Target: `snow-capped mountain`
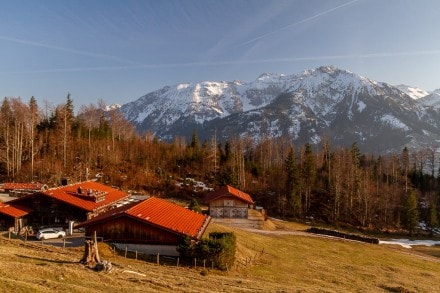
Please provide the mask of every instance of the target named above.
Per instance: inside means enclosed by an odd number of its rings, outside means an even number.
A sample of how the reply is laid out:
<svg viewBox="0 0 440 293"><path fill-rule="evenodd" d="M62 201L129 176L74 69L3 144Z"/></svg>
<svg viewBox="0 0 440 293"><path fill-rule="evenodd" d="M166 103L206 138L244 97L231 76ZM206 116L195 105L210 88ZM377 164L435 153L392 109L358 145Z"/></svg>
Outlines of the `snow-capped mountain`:
<svg viewBox="0 0 440 293"><path fill-rule="evenodd" d="M168 140L177 136L190 137L195 129L201 139L210 139L216 132L217 138L225 140L233 136L249 136L257 140L263 136L278 137L289 137L300 145L307 142L318 143L325 139L336 145L350 145L355 142L365 151L382 152L395 149L400 150L405 146L430 146L440 143L440 110L421 104L422 97L416 100L397 87L363 77L348 71L329 66L324 66L295 75L263 74L252 82L203 82L182 84L166 87L146 95L133 102L124 105L120 108L128 120L132 121L140 132L151 131L159 138Z"/></svg>
<svg viewBox="0 0 440 293"><path fill-rule="evenodd" d="M397 88L408 95L412 98L416 100L423 98L429 95L431 93L428 91L424 90L417 87L408 86L408 85L401 84L394 86Z"/></svg>
<svg viewBox="0 0 440 293"><path fill-rule="evenodd" d="M215 119L221 119L237 113L241 113L270 104L274 98L286 90L291 82L288 76L267 73L262 75L251 83L244 83L240 81L226 82L214 82L208 81L192 83L184 83L173 86L168 86L148 94L135 101L122 106L121 110L129 121L133 122L139 131L151 131L161 138L170 139L175 136L186 136L205 123Z"/></svg>
<svg viewBox="0 0 440 293"><path fill-rule="evenodd" d="M440 89L437 89L428 95L422 98L421 98L420 102L421 102L425 105L438 109L440 109Z"/></svg>

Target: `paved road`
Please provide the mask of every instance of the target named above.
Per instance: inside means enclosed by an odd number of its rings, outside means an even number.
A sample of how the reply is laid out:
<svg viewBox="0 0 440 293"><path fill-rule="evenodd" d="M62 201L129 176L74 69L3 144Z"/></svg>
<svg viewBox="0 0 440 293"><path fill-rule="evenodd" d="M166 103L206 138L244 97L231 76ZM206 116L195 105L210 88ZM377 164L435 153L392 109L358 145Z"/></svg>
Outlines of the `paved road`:
<svg viewBox="0 0 440 293"><path fill-rule="evenodd" d="M33 237L29 237L27 241L45 244L51 245L59 247L80 247L84 246L84 244L85 238L83 233L79 233L71 236L66 236L65 238L59 239L60 238L55 239L39 240Z"/></svg>

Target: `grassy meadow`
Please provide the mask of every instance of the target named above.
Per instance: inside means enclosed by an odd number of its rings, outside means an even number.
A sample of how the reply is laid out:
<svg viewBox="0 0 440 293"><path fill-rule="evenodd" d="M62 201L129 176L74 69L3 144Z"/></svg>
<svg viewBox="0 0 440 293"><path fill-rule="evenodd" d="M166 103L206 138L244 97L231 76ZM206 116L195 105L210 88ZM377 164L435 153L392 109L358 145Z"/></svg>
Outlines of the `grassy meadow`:
<svg viewBox="0 0 440 293"><path fill-rule="evenodd" d="M108 273L94 271L78 263L83 253L83 248L60 248L28 241L0 239L0 291L5 292L179 292L440 292L440 247L420 247L413 249L369 244L305 235L302 225L278 223L262 233L255 233L223 226L213 223L209 227L209 231L233 231L237 237L237 257L236 266L225 272L207 269L200 266L195 268L162 265L113 255L113 251L104 242L99 245L101 257L112 262L113 270Z"/></svg>

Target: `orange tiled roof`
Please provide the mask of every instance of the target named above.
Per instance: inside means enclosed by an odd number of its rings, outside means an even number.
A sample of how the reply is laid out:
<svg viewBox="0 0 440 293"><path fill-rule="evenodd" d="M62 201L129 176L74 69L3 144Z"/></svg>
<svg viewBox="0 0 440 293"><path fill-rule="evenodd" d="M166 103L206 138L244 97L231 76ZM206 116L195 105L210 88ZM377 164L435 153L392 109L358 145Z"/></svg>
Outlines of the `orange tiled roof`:
<svg viewBox="0 0 440 293"><path fill-rule="evenodd" d="M227 185L223 186L218 189L211 192L206 195L205 200L208 203L216 199L227 196L231 196L243 201L248 202L246 203L252 204L254 203L250 195L231 186Z"/></svg>
<svg viewBox="0 0 440 293"><path fill-rule="evenodd" d="M20 218L28 214L31 210L27 208L24 207L12 206L9 204L7 204L0 202L0 213L14 218Z"/></svg>
<svg viewBox="0 0 440 293"><path fill-rule="evenodd" d="M151 197L141 202L111 210L77 226L78 227L87 226L92 223L96 223L102 220L126 215L169 231L180 235L187 236L198 239L201 237L210 221L211 217L197 213L170 202L165 200L154 197Z"/></svg>
<svg viewBox="0 0 440 293"><path fill-rule="evenodd" d="M42 189L44 185L41 183L3 183L3 189L8 190L20 189L21 190L40 190Z"/></svg>
<svg viewBox="0 0 440 293"><path fill-rule="evenodd" d="M124 192L93 181L87 181L73 184L49 189L41 193L58 200L77 207L87 211L93 211L102 207L107 206L130 196ZM96 202L86 195L87 190L91 190L96 194L100 192L105 195L102 201L98 201ZM79 187L83 190L83 195L78 195L78 189Z"/></svg>

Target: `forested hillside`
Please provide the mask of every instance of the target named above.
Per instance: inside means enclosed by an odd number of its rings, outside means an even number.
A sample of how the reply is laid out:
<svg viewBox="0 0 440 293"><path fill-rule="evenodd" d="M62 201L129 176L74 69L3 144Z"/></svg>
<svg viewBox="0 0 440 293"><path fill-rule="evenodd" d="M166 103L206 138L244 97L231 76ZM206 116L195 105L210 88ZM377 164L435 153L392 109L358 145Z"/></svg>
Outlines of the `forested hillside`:
<svg viewBox="0 0 440 293"><path fill-rule="evenodd" d="M27 103L19 98L6 98L2 101L0 113L1 122L0 129L0 173L2 182L22 182L37 181L53 186L59 185L62 178L68 178L72 182L95 179L128 191L147 192L154 195L188 198L195 196L200 200L202 193L193 190L192 182L184 178L192 178L214 187L224 184L230 184L251 194L259 206L263 206L270 215L286 218L311 219L337 225L344 224L382 229L407 228L411 233L420 220L424 220L430 226L437 226L437 207L440 188L434 149L422 149L414 151L402 148L402 152L384 155L361 154L355 142L349 149L331 145L325 141L316 148L308 144L298 147L285 138L263 138L257 143L250 138L242 137L231 137L226 141L218 141L215 135L208 141L199 141L195 131L190 142L178 137L171 142L161 142L151 134L138 135L117 109L108 110L102 101L82 107L75 114L72 98L68 95L65 104L40 107L33 96ZM177 186L179 182L188 184L184 189Z"/></svg>

